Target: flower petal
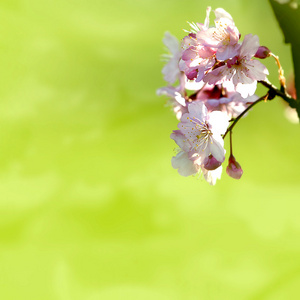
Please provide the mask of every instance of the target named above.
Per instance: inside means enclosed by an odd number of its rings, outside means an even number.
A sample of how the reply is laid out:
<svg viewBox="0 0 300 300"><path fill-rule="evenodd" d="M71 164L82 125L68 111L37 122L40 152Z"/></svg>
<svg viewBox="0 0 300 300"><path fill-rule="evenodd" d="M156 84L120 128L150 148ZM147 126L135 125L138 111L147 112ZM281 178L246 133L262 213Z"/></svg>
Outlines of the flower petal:
<svg viewBox="0 0 300 300"><path fill-rule="evenodd" d="M220 167L212 171L209 171L203 168L202 169L203 175L205 180L211 185L215 185L217 179L221 179L222 170L222 166L220 166Z"/></svg>
<svg viewBox="0 0 300 300"><path fill-rule="evenodd" d="M259 47L259 39L257 35L247 34L244 38L243 42L240 49L240 57L246 57L249 59L255 55Z"/></svg>
<svg viewBox="0 0 300 300"><path fill-rule="evenodd" d="M181 151L174 157L172 157L171 164L172 162L172 166L174 169L178 169L178 173L181 175L186 177L192 175L196 174L199 170L199 166L197 165L192 161L188 158L188 153Z"/></svg>
<svg viewBox="0 0 300 300"><path fill-rule="evenodd" d="M225 133L228 127L229 123L228 117L226 113L219 111L212 111L208 116L208 120L209 126L214 135L220 135Z"/></svg>
<svg viewBox="0 0 300 300"><path fill-rule="evenodd" d="M170 136L170 138L174 140L179 147L184 151L187 152L189 151L191 146L189 142L187 140L183 133L179 130L174 130Z"/></svg>
<svg viewBox="0 0 300 300"><path fill-rule="evenodd" d="M212 138L212 143L209 144L207 148L209 148L211 154L217 161L222 162L225 160L225 150L219 141L215 140L217 139Z"/></svg>

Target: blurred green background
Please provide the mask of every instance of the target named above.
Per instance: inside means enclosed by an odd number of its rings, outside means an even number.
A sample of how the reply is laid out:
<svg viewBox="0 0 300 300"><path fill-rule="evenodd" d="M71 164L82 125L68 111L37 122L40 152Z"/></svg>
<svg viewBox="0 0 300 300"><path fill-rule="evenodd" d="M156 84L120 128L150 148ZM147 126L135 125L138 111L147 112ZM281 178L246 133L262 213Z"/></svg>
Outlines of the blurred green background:
<svg viewBox="0 0 300 300"><path fill-rule="evenodd" d="M279 99L258 105L234 130L234 154L245 171L240 181L230 179L225 172L214 188L201 179L181 177L170 165L176 144L168 137L178 124L169 108L165 107L166 99L155 95L156 89L164 85L160 55L165 52L162 40L165 30L180 38L184 36L183 28L188 28L186 21L204 22L206 6L222 7L232 15L242 35L257 34L261 43L279 55L287 77L293 72L289 46L283 44L283 39L268 2L259 0L246 1L220 0L209 1L149 0L106 1L100 0L2 0L0 6L0 83L0 300L35 299L81 300L112 299L299 299L300 271L300 185L299 126L290 123L284 116L284 105ZM273 59L264 61L272 75L268 78L277 85L277 69ZM265 88L259 88L258 95L265 93Z"/></svg>

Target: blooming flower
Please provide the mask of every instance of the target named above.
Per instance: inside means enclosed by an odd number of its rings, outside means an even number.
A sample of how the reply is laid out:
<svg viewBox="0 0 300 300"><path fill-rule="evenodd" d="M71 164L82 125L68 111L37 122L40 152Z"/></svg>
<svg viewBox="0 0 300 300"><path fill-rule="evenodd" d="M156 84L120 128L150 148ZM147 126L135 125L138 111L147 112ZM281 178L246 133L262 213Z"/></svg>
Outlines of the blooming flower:
<svg viewBox="0 0 300 300"><path fill-rule="evenodd" d="M186 139L190 144L190 152L196 153L200 156L203 156L203 159L211 154L219 161L223 162L225 158L225 151L223 147L223 140L220 134L224 134L228 126L228 119L226 115L221 112L216 111L209 114L208 115L206 106L200 101L195 101L188 105L188 109L189 113L183 115L181 119L181 123L178 124L178 127L183 134L185 135Z"/></svg>
<svg viewBox="0 0 300 300"><path fill-rule="evenodd" d="M191 80L196 79L196 82L200 82L204 76L206 71L212 68L216 62L215 55L215 51L211 48L200 45L193 45L184 51L182 55L182 59L179 65L181 71L182 71L186 74L187 78ZM190 40L194 40L194 37L190 36Z"/></svg>
<svg viewBox="0 0 300 300"><path fill-rule="evenodd" d="M188 105L188 112L182 116L181 121L178 125L178 127L182 135L179 137L176 135L172 137L179 146L186 152L188 152L190 157L194 159L199 159L200 165L204 160L205 158L211 155L219 162L223 162L225 158L224 142L221 135L224 134L228 126L228 119L225 113L216 111L208 114L206 106L200 101L194 101ZM184 139L181 138L183 134Z"/></svg>
<svg viewBox="0 0 300 300"><path fill-rule="evenodd" d="M216 55L217 60L225 60L233 57L237 55L240 46L238 43L240 36L239 32L232 19L231 15L224 10L220 8L219 8L214 11L216 16L215 23L216 26L208 29L197 32L197 40L203 45L214 48L217 48Z"/></svg>
<svg viewBox="0 0 300 300"><path fill-rule="evenodd" d="M214 26L209 27L209 21L211 8L208 6L204 23L190 23L191 28L182 40L180 49L178 40L167 32L163 41L169 50L170 54L165 56L168 60L162 71L168 85L157 90L157 95L166 95L178 120L179 120L178 129L172 132L171 137L179 147L176 155L171 160L173 168L177 169L180 175L187 176L201 174L208 183L214 185L221 176L223 163L225 159L224 139L227 133L230 132L230 157L226 171L229 176L238 179L242 176L243 171L241 167L232 155L232 130L241 117L247 116L248 109L254 105L256 100L271 99L271 93L259 98L254 94L257 86L257 81L265 81L268 71L264 65L254 58L263 59L273 55L267 47L260 46L258 37L251 34L246 35L243 41L239 41L241 36L233 20L232 16L220 7L214 11L215 15ZM229 120L233 122L228 128Z"/></svg>
<svg viewBox="0 0 300 300"><path fill-rule="evenodd" d="M228 81L232 80L232 82L237 91L244 97L253 95L256 89L257 80L265 80L268 73L268 71L264 65L260 61L252 59L252 58L256 53L259 47L259 40L257 36L254 36L251 34L246 35L242 44L239 50L238 55L231 59L227 61L227 63L217 68L205 75L203 81L211 84L215 84L222 83L227 80Z"/></svg>
<svg viewBox="0 0 300 300"><path fill-rule="evenodd" d="M188 105L188 112L182 116L181 121L178 125L179 130L174 130L170 137L176 142L180 149L176 156L172 158L172 164L173 168L178 169L179 175L186 176L194 175L198 173L202 173L206 181L213 185L215 184L217 179L220 178L222 170L221 164L225 159L225 155L224 142L221 135L225 133L228 125L228 119L225 113L217 111L208 114L206 106L204 105L202 101L194 101Z"/></svg>
<svg viewBox="0 0 300 300"><path fill-rule="evenodd" d="M216 61L215 58L215 50L209 47L203 45L198 41L197 37L197 33L202 30L205 31L209 28L209 16L211 9L209 6L206 11L206 16L204 24L196 23L198 24L190 23L192 29L187 36L183 38L182 43L183 52L180 63L179 62L180 70L186 74L187 78L191 80L196 79L196 82L200 82L202 79L206 71L213 67Z"/></svg>

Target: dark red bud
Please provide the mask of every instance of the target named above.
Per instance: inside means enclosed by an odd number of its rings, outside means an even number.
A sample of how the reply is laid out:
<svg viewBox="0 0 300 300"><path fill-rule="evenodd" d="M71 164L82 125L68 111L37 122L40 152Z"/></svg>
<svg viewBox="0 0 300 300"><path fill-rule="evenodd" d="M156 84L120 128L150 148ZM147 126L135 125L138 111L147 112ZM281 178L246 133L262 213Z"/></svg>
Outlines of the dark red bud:
<svg viewBox="0 0 300 300"><path fill-rule="evenodd" d="M193 69L187 73L186 74L186 75L189 80L193 80L197 77L198 71L197 69Z"/></svg>
<svg viewBox="0 0 300 300"><path fill-rule="evenodd" d="M215 157L210 154L209 156L205 158L204 163L204 168L208 170L214 170L218 168L222 163L223 162L217 161Z"/></svg>
<svg viewBox="0 0 300 300"><path fill-rule="evenodd" d="M271 52L268 48L264 46L260 46L257 51L255 55L256 58L264 59L270 56Z"/></svg>

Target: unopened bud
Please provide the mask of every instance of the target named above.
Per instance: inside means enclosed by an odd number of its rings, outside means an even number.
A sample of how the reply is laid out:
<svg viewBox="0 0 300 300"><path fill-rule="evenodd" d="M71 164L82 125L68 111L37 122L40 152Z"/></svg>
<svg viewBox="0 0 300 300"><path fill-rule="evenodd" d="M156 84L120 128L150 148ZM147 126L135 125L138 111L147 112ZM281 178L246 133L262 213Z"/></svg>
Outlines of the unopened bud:
<svg viewBox="0 0 300 300"><path fill-rule="evenodd" d="M233 155L232 154L229 158L228 165L226 169L226 173L231 177L235 179L240 179L243 173L243 171L239 163L238 163Z"/></svg>
<svg viewBox="0 0 300 300"><path fill-rule="evenodd" d="M192 69L190 72L186 73L186 75L189 80L193 80L197 77L198 73L198 70L196 69Z"/></svg>
<svg viewBox="0 0 300 300"><path fill-rule="evenodd" d="M270 56L271 55L271 51L268 48L264 46L260 46L257 51L255 55L253 55L257 58L264 59Z"/></svg>
<svg viewBox="0 0 300 300"><path fill-rule="evenodd" d="M204 159L204 165L203 165L206 170L214 170L218 168L222 163L223 162L217 161L215 157L210 154L209 156Z"/></svg>

